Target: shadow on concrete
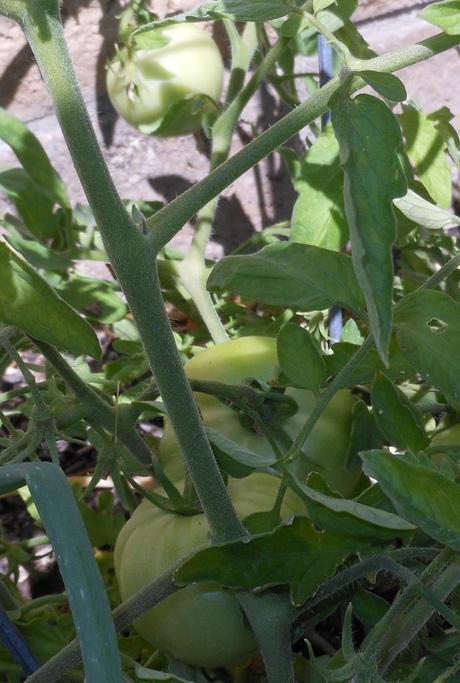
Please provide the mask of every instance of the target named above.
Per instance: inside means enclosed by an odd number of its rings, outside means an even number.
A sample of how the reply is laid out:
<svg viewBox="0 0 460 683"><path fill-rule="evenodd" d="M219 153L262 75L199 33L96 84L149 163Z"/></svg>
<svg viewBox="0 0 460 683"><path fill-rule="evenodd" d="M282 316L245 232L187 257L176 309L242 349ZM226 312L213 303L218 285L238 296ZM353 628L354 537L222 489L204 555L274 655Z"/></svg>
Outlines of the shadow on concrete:
<svg viewBox="0 0 460 683"><path fill-rule="evenodd" d="M220 199L216 215L212 237L213 241L222 245L225 254L229 253L246 240L254 233L254 226L247 215L239 198L234 194L229 197L224 197ZM191 182L179 175L165 175L149 178L149 183L154 190L163 197L166 202L170 202L192 186ZM190 222L194 225L194 219Z"/></svg>
<svg viewBox="0 0 460 683"><path fill-rule="evenodd" d="M34 58L31 50L28 45L25 45L15 54L0 77L0 106L6 108L13 100L22 80L26 75L31 67L34 63ZM61 11L62 20L64 24L70 17L77 17L80 10L90 5L91 0L63 0ZM113 0L108 0L111 4Z"/></svg>

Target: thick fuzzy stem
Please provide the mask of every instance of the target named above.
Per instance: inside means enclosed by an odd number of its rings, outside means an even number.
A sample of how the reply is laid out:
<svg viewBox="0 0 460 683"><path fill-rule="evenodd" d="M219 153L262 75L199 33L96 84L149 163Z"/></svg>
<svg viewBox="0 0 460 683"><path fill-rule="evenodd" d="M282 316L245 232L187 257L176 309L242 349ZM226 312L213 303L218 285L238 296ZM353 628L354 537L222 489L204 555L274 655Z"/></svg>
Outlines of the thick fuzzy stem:
<svg viewBox="0 0 460 683"><path fill-rule="evenodd" d="M235 539L245 533L231 503L207 438L188 382L185 376L165 310L154 258L147 248L147 242L127 213L112 182L84 104L65 41L57 3L48 0L39 8L31 9L21 20L24 32L47 84L71 155L102 235L107 252L136 322L157 383L173 425L189 471L210 526L213 538L220 541Z"/></svg>

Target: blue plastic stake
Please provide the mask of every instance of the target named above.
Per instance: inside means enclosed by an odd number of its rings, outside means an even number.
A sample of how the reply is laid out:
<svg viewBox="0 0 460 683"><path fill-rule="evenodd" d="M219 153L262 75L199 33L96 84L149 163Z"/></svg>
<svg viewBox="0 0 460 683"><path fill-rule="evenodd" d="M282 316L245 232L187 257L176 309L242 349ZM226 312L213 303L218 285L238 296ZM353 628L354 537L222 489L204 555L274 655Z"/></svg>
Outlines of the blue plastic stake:
<svg viewBox="0 0 460 683"><path fill-rule="evenodd" d="M29 675L39 669L41 665L29 648L23 637L9 617L3 606L0 605L0 638L11 653L14 658L22 667L25 674Z"/></svg>

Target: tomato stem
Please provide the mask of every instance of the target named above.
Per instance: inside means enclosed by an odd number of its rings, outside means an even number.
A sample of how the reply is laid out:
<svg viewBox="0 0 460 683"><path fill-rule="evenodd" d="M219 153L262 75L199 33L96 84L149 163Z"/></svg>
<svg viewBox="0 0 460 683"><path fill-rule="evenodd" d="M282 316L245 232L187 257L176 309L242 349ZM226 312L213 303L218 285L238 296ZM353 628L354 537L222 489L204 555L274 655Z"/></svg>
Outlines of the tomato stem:
<svg viewBox="0 0 460 683"><path fill-rule="evenodd" d="M102 236L106 250L136 322L151 367L173 426L214 539L219 541L232 540L245 534L245 530L237 516L214 457L178 353L168 317L166 313L155 260L147 248L147 240L138 230L136 223L128 214L116 190L106 165L83 100L66 44L57 0L44 0L39 9L33 4L27 3L19 20L48 87L65 139Z"/></svg>
<svg viewBox="0 0 460 683"><path fill-rule="evenodd" d="M198 211L194 237L184 260L177 265L183 283L189 292L214 342L219 343L228 340L228 335L220 319L206 286L208 271L205 261L205 250L211 234L218 203L216 197ZM259 86L272 68L289 40L281 38L272 46L245 87L236 93L226 108L216 121L212 129L211 171L218 167L228 156L234 132L242 112ZM257 44L255 26L250 24L250 30L246 28L242 38L238 39L229 31L232 36L232 74L238 73L238 80L248 69ZM230 92L234 91L230 82ZM233 23L226 22L227 27Z"/></svg>

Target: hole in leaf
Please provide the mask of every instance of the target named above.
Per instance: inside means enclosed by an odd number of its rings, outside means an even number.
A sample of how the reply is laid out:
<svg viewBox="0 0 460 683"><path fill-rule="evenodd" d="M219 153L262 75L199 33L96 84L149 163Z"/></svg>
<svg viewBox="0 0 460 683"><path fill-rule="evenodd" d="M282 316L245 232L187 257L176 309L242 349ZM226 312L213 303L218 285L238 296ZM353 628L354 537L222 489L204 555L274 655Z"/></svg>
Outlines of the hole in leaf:
<svg viewBox="0 0 460 683"><path fill-rule="evenodd" d="M441 320L436 318L433 318L427 322L428 326L432 332L438 334L442 334L447 330L448 326L448 324Z"/></svg>

